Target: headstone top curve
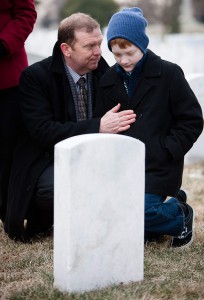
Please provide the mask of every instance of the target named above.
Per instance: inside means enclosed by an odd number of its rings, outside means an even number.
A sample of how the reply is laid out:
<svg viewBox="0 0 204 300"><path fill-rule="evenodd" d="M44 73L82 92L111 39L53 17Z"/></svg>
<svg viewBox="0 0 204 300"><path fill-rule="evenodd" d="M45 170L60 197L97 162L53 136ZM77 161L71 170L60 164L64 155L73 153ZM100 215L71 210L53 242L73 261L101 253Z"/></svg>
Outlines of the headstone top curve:
<svg viewBox="0 0 204 300"><path fill-rule="evenodd" d="M124 140L124 142L130 142L136 144L141 144L145 145L141 141L131 137L117 134L109 134L94 133L90 134L85 134L76 136L69 138L66 139L56 144L55 147L56 148L60 147L61 148L71 148L76 146L86 141L87 142L97 141L110 140L115 141L120 140Z"/></svg>

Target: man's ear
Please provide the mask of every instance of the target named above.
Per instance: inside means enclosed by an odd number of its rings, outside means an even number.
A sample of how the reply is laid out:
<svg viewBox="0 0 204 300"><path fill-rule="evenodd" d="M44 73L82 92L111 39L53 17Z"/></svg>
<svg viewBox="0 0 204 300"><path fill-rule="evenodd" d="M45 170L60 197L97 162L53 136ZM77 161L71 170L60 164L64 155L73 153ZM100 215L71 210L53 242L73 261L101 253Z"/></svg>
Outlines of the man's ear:
<svg viewBox="0 0 204 300"><path fill-rule="evenodd" d="M62 43L60 46L62 52L65 57L70 57L70 51L71 47L67 44L66 43Z"/></svg>

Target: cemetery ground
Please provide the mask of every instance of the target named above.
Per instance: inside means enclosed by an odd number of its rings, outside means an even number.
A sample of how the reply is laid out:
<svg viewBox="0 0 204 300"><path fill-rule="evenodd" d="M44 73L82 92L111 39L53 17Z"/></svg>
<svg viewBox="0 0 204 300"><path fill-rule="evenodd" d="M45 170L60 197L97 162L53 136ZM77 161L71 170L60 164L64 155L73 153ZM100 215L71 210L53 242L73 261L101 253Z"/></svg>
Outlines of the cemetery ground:
<svg viewBox="0 0 204 300"><path fill-rule="evenodd" d="M185 250L173 250L168 247L169 241L167 238L161 243L157 244L152 243L145 246L144 261L144 280L141 282L131 283L125 286L122 282L119 286L111 286L107 288L90 292L71 294L63 294L59 291L53 288L53 238L49 237L33 241L30 245L11 241L5 234L0 223L0 299L6 299L17 300L26 299L30 300L49 299L62 299L69 300L73 299L94 300L126 300L141 299L145 300L162 299L204 299L204 203L204 162L201 163L189 164L185 166L183 185L188 192L189 198L188 202L193 205L195 212L195 234L194 241L191 247Z"/></svg>

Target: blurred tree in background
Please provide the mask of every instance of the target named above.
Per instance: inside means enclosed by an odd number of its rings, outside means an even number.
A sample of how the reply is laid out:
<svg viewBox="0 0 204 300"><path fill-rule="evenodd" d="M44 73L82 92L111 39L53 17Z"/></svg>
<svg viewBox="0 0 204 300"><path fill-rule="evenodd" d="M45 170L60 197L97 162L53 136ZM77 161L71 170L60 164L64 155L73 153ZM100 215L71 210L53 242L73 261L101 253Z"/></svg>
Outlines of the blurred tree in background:
<svg viewBox="0 0 204 300"><path fill-rule="evenodd" d="M119 5L113 0L69 0L64 3L64 5L61 10L60 15L61 19L62 19L72 14L72 13L81 12L91 15L94 18L99 22L102 28L106 26L107 26L109 20L114 13L119 10Z"/></svg>
<svg viewBox="0 0 204 300"><path fill-rule="evenodd" d="M204 0L192 0L193 15L198 22L203 23L204 23Z"/></svg>
<svg viewBox="0 0 204 300"><path fill-rule="evenodd" d="M145 16L148 20L149 25L150 24L158 24L162 25L164 35L166 33L179 33L180 31L180 23L179 19L182 0L140 0L136 1L131 1L136 3L129 4L129 6L133 6L138 5L143 11Z"/></svg>
<svg viewBox="0 0 204 300"><path fill-rule="evenodd" d="M204 24L204 0L35 0L38 16L37 23L42 27L53 28L57 27L61 19L75 12L84 12L89 14L99 21L102 27L106 26L113 13L124 7L139 6L144 11L144 15L148 20L149 25L156 25L151 27L156 29L158 33L158 29L161 33L161 34L176 33L182 32L186 28L192 32L198 29L195 25L193 29L193 20L201 26Z"/></svg>

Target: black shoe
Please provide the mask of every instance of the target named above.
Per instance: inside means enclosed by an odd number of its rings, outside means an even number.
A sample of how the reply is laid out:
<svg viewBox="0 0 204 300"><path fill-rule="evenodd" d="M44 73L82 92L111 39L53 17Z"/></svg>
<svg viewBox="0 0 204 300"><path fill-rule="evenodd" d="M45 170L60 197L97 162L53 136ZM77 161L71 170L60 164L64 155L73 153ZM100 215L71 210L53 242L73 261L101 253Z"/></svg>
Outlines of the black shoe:
<svg viewBox="0 0 204 300"><path fill-rule="evenodd" d="M151 242L152 243L161 243L163 240L164 235L160 233L152 232L145 232L145 243Z"/></svg>
<svg viewBox="0 0 204 300"><path fill-rule="evenodd" d="M180 203L186 203L187 201L187 195L185 191L181 189L178 191L178 192L176 197Z"/></svg>
<svg viewBox="0 0 204 300"><path fill-rule="evenodd" d="M191 244L193 240L193 229L194 213L192 207L186 203L183 203L188 211L188 213L186 217L185 218L185 223L184 228L181 234L177 237L173 237L171 245L172 248L185 248L191 245Z"/></svg>

